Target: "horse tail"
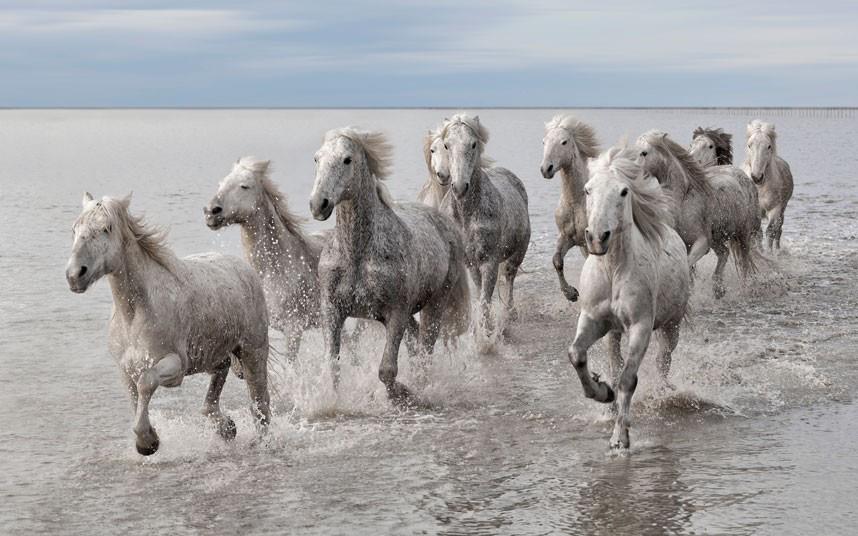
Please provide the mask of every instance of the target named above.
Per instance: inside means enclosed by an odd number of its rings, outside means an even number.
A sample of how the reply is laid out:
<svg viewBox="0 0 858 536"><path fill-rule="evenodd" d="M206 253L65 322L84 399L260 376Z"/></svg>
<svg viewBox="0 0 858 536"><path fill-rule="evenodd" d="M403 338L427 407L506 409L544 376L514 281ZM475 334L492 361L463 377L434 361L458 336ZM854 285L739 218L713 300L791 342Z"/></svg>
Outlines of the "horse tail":
<svg viewBox="0 0 858 536"><path fill-rule="evenodd" d="M448 336L452 337L461 335L467 332L470 326L470 315L471 311L470 298L470 290L467 271L463 263L460 259L456 264L455 269L459 276L450 291L447 310L443 318L442 325L442 331Z"/></svg>

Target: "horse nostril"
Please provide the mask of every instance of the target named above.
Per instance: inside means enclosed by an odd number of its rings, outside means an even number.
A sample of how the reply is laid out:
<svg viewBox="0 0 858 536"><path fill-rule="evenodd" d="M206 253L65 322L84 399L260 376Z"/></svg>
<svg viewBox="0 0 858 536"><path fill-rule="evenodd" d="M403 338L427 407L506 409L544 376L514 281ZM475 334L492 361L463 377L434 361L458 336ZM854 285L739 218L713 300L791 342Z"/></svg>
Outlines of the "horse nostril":
<svg viewBox="0 0 858 536"><path fill-rule="evenodd" d="M554 164L550 164L547 168L546 172L551 173L552 171L554 166L552 165Z"/></svg>
<svg viewBox="0 0 858 536"><path fill-rule="evenodd" d="M603 243L607 241L611 233L609 232L611 231L605 231L600 238L600 241Z"/></svg>
<svg viewBox="0 0 858 536"><path fill-rule="evenodd" d="M85 275L88 269L87 266L83 265L85 266L81 266L77 275L78 279L79 278Z"/></svg>
<svg viewBox="0 0 858 536"><path fill-rule="evenodd" d="M211 214L216 215L216 214L220 214L223 210L221 206L213 206L211 210Z"/></svg>
<svg viewBox="0 0 858 536"><path fill-rule="evenodd" d="M587 242L591 242L592 240L592 235L589 229L585 229L585 238Z"/></svg>
<svg viewBox="0 0 858 536"><path fill-rule="evenodd" d="M328 208L329 204L329 199L325 198L322 201L321 205L321 209L324 210L325 210Z"/></svg>

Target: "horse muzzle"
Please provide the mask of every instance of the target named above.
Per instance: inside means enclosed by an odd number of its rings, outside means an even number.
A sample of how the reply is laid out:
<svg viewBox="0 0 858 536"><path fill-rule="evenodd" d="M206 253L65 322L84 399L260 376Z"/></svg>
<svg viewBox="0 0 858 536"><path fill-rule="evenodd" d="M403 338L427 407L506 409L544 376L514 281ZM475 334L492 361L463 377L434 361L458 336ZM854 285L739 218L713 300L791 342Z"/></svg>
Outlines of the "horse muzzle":
<svg viewBox="0 0 858 536"><path fill-rule="evenodd" d="M68 268L66 272L66 277L69 288L72 292L79 294L86 292L92 281L90 273L85 265L80 267Z"/></svg>
<svg viewBox="0 0 858 536"><path fill-rule="evenodd" d="M329 198L325 197L312 197L310 200L310 211L314 218L319 221L326 221L331 215L335 206L335 204L331 202Z"/></svg>
<svg viewBox="0 0 858 536"><path fill-rule="evenodd" d="M611 231L606 231L600 234L599 238L594 238L588 228L585 232L585 237L588 253L597 256L605 255L608 251L608 242L611 235Z"/></svg>
<svg viewBox="0 0 858 536"><path fill-rule="evenodd" d="M555 174L556 170L555 166L552 164L540 166L540 171L542 175L545 179L552 179Z"/></svg>

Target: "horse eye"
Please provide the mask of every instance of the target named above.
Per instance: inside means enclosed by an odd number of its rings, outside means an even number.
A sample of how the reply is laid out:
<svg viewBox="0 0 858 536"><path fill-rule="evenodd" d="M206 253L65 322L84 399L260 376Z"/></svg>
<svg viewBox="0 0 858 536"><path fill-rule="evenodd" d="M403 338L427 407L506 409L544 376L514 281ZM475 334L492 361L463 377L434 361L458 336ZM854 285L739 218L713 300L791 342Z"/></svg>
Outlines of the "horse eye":
<svg viewBox="0 0 858 536"><path fill-rule="evenodd" d="M620 196L621 195L623 197L627 196L628 192L628 188L624 188L621 192Z"/></svg>
<svg viewBox="0 0 858 536"><path fill-rule="evenodd" d="M477 142L473 142L472 145L472 149L475 149L477 144L475 143Z"/></svg>
<svg viewBox="0 0 858 536"><path fill-rule="evenodd" d="M642 151L640 154L640 156L645 157L647 156L648 152L646 151Z"/></svg>
<svg viewBox="0 0 858 536"><path fill-rule="evenodd" d="M444 149L447 150L449 150L448 146L445 142L444 147Z"/></svg>
<svg viewBox="0 0 858 536"><path fill-rule="evenodd" d="M709 149L713 149L715 147L713 145L709 145Z"/></svg>
<svg viewBox="0 0 858 536"><path fill-rule="evenodd" d="M585 195L590 195L590 191L589 189L585 189L584 191Z"/></svg>
<svg viewBox="0 0 858 536"><path fill-rule="evenodd" d="M351 157L346 157L343 161L344 164L346 165L350 165L352 161Z"/></svg>
<svg viewBox="0 0 858 536"><path fill-rule="evenodd" d="M107 228L106 226L103 230L104 233L107 234L111 231L111 227L109 225Z"/></svg>
<svg viewBox="0 0 858 536"><path fill-rule="evenodd" d="M240 185L240 188L244 190L249 190L250 188L250 186L246 185Z"/></svg>
<svg viewBox="0 0 858 536"><path fill-rule="evenodd" d="M318 157L314 157L313 159L315 163L318 163Z"/></svg>
<svg viewBox="0 0 858 536"><path fill-rule="evenodd" d="M772 150L770 149L772 148L770 144L768 147L769 150Z"/></svg>
<svg viewBox="0 0 858 536"><path fill-rule="evenodd" d="M561 145L565 145L563 146L567 145L568 141L567 140L563 140L561 144Z"/></svg>
<svg viewBox="0 0 858 536"><path fill-rule="evenodd" d="M434 154L435 152L435 150L434 149L430 149L430 153Z"/></svg>

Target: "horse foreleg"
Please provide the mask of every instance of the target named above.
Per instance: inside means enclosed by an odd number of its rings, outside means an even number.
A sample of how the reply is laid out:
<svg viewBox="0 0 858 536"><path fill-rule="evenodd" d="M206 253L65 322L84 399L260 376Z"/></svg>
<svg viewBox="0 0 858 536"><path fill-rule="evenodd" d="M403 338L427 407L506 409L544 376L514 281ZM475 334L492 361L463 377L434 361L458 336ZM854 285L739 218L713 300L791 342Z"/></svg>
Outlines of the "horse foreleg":
<svg viewBox="0 0 858 536"><path fill-rule="evenodd" d="M481 282L480 299L482 326L486 335L494 331L494 325L492 315L492 298L497 283L499 267L495 262L486 262L480 266Z"/></svg>
<svg viewBox="0 0 858 536"><path fill-rule="evenodd" d="M577 301L579 294L578 290L567 282L564 272L564 264L565 256L570 248L574 245L571 237L562 232L558 237L555 252L553 259L553 265L557 274L561 290L564 295L568 300L573 302Z"/></svg>
<svg viewBox="0 0 858 536"><path fill-rule="evenodd" d="M331 367L332 379L335 389L338 387L340 370L339 363L342 330L346 318L344 313L332 305L323 305L322 310L322 323L326 352L326 356Z"/></svg>
<svg viewBox="0 0 858 536"><path fill-rule="evenodd" d="M181 384L184 376L184 371L181 358L177 354L173 353L165 356L152 367L143 372L136 382L138 397L134 430L137 437L136 442L136 450L142 455L147 456L155 453L159 446L159 438L149 420L149 403L153 394L159 386L174 387Z"/></svg>
<svg viewBox="0 0 858 536"><path fill-rule="evenodd" d="M713 275L713 292L716 299L720 299L725 295L726 291L723 279L723 273L729 257L729 250L725 244L721 243L713 245L713 249L717 257L717 263Z"/></svg>
<svg viewBox="0 0 858 536"><path fill-rule="evenodd" d="M303 333L302 329L296 326L294 326L284 332L285 338L285 344L284 353L287 363L294 363L298 355L302 339Z"/></svg>
<svg viewBox="0 0 858 536"><path fill-rule="evenodd" d="M636 389L638 381L638 371L642 360L649 344L652 332L652 320L634 323L628 330L629 342L629 352L619 379L617 391L617 400L618 412L610 443L611 448L628 448L630 444L629 436L630 416L630 406L632 397Z"/></svg>
<svg viewBox="0 0 858 536"><path fill-rule="evenodd" d="M774 249L780 249L780 241L784 219L784 207L780 205L768 212L767 216L768 222L766 231L766 235L768 250L771 251Z"/></svg>
<svg viewBox="0 0 858 536"><path fill-rule="evenodd" d="M523 256L520 258L514 258L507 261L503 266L504 272L505 288L506 294L505 305L508 315L511 320L517 320L517 312L514 301L514 284L518 271L523 260Z"/></svg>
<svg viewBox="0 0 858 536"><path fill-rule="evenodd" d="M710 250L710 245L708 237L702 236L696 239L691 247L688 254L688 261L689 269L693 270L696 263Z"/></svg>
<svg viewBox="0 0 858 536"><path fill-rule="evenodd" d="M223 366L214 372L211 376L209 388L207 392L202 410L203 415L207 416L216 426L220 436L226 440L231 440L235 438L236 434L236 427L234 422L229 416L222 414L219 404L219 399L230 369L229 363L227 361Z"/></svg>
<svg viewBox="0 0 858 536"><path fill-rule="evenodd" d="M136 382L123 370L121 373L121 377L123 384L128 391L130 397L131 405L132 412L136 412L138 403L138 394Z"/></svg>
<svg viewBox="0 0 858 536"><path fill-rule="evenodd" d="M568 356L579 377L585 396L599 402L608 403L614 401L614 394L610 387L595 374L591 374L588 368L587 353L588 349L608 332L610 326L606 323L597 321L582 311L579 317L575 339L568 350Z"/></svg>
<svg viewBox="0 0 858 536"><path fill-rule="evenodd" d="M409 318L413 318L406 312L394 314L386 321L386 342L378 374L381 382L385 385L389 399L396 405L406 405L412 400L412 396L407 388L396 380L398 372L398 352Z"/></svg>

